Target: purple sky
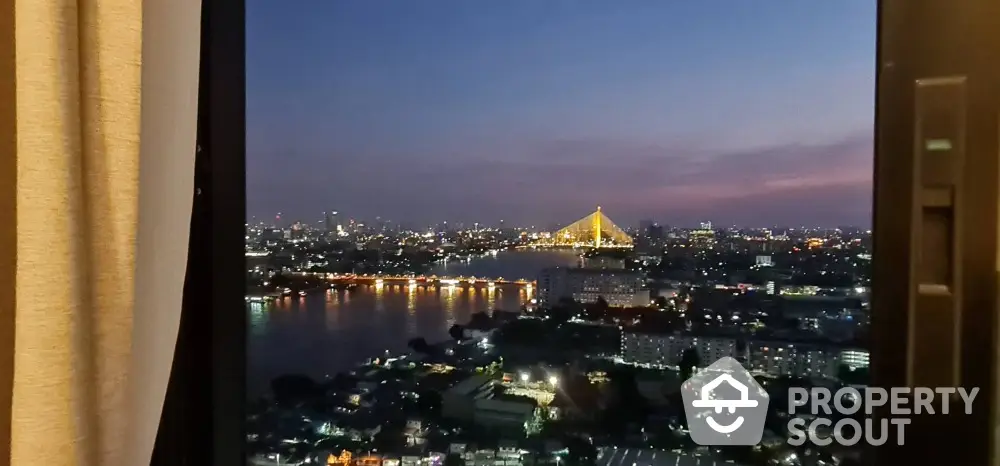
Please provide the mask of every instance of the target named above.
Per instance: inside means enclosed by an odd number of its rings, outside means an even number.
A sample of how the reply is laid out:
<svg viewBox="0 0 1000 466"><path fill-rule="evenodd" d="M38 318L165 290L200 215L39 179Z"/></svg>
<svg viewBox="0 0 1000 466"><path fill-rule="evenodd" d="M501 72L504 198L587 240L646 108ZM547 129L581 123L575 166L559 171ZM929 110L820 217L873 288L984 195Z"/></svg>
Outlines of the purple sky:
<svg viewBox="0 0 1000 466"><path fill-rule="evenodd" d="M247 74L248 206L250 216L316 221L326 209L357 218L383 218L420 226L443 221L549 225L570 223L600 205L616 223L628 226L645 217L676 226L709 220L717 224L838 226L870 224L875 54L875 6L873 1L805 2L798 0L737 1L593 0L294 0L248 0Z"/></svg>

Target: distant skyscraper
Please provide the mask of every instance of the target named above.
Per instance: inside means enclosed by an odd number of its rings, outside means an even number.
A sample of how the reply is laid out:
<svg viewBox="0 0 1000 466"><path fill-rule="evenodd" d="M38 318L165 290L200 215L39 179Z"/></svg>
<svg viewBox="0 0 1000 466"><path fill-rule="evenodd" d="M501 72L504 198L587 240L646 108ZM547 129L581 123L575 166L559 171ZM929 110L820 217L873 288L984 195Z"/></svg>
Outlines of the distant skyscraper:
<svg viewBox="0 0 1000 466"><path fill-rule="evenodd" d="M289 239L300 239L304 237L306 231L303 224L300 222L296 222L290 227L289 232Z"/></svg>
<svg viewBox="0 0 1000 466"><path fill-rule="evenodd" d="M653 223L655 224L650 225L646 231L646 236L650 239L651 244L655 245L659 245L663 241L664 237L664 226Z"/></svg>
<svg viewBox="0 0 1000 466"><path fill-rule="evenodd" d="M712 228L711 222L702 222L699 229L689 232L689 242L692 247L707 249L713 248L715 244L715 232Z"/></svg>
<svg viewBox="0 0 1000 466"><path fill-rule="evenodd" d="M338 218L338 212L336 211L325 212L325 231L328 233L334 233L338 231L338 225L339 227Z"/></svg>
<svg viewBox="0 0 1000 466"><path fill-rule="evenodd" d="M638 247L645 248L660 246L663 238L663 227L652 220L646 220L639 221L638 240Z"/></svg>
<svg viewBox="0 0 1000 466"><path fill-rule="evenodd" d="M655 224L656 223L652 220L648 219L643 219L645 220L640 220L638 229L640 234L644 234L648 232L649 228Z"/></svg>

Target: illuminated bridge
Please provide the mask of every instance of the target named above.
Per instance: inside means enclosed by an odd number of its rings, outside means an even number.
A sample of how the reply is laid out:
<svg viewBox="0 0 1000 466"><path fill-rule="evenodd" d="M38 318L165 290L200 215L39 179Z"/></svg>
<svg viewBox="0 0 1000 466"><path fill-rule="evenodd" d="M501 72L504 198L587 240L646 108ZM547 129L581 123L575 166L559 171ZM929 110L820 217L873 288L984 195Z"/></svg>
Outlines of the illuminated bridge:
<svg viewBox="0 0 1000 466"><path fill-rule="evenodd" d="M541 239L532 245L538 247L552 246L557 247L584 247L607 248L629 248L633 246L633 240L625 231L620 228L598 208L595 212L553 233L550 237Z"/></svg>
<svg viewBox="0 0 1000 466"><path fill-rule="evenodd" d="M516 279L473 277L454 277L430 275L392 275L338 274L316 273L304 272L300 275L312 275L320 278L324 278L331 283L340 284L360 284L383 285L397 284L418 285L441 285L446 286L469 285L482 285L491 287L500 286L521 286L531 288L536 285L536 281L524 279Z"/></svg>

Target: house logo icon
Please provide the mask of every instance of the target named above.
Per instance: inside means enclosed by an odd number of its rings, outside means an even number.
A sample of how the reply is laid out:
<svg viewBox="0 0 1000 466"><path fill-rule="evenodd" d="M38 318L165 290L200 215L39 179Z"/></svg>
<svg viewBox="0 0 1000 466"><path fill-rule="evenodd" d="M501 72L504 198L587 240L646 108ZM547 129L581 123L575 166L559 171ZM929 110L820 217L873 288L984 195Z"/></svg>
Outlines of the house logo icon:
<svg viewBox="0 0 1000 466"><path fill-rule="evenodd" d="M724 357L699 372L683 383L681 389L690 436L695 443L702 445L757 445L761 440L766 419L769 398L767 393L738 361L730 357Z"/></svg>

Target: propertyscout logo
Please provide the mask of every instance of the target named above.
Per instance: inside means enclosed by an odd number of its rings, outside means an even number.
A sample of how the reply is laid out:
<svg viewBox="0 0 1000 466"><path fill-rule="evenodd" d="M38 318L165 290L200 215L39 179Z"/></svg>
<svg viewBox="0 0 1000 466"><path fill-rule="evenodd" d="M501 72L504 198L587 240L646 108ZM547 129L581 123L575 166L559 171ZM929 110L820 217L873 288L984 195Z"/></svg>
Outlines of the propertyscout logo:
<svg viewBox="0 0 1000 466"><path fill-rule="evenodd" d="M809 389L793 387L787 390L787 406L773 407L772 412L787 412L786 433L788 444L798 446L808 443L822 446L834 443L849 446L863 442L873 445L881 445L887 442L903 445L905 441L905 428L911 421L908 416L926 414L947 414L957 409L971 415L973 402L980 388L927 387L909 388L842 388L835 391L820 386ZM770 395L738 361L725 356L682 383L682 394L690 436L696 444L711 446L748 446L760 443L768 416ZM874 409L888 406L892 419L871 419Z"/></svg>

